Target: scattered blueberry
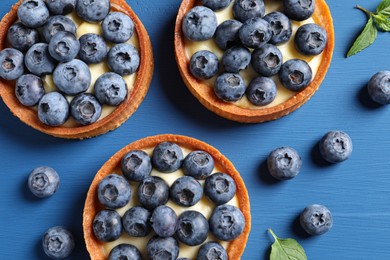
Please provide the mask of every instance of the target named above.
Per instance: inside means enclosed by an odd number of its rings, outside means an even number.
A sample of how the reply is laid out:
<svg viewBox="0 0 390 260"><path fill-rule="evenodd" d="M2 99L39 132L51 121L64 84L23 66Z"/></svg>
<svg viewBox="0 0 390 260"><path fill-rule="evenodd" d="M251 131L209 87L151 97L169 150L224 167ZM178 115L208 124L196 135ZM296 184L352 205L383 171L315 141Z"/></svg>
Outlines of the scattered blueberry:
<svg viewBox="0 0 390 260"><path fill-rule="evenodd" d="M25 74L18 78L15 85L15 92L16 96L20 103L26 106L35 106L39 101L45 93L45 90L41 78L31 74Z"/></svg>
<svg viewBox="0 0 390 260"><path fill-rule="evenodd" d="M230 73L223 73L217 77L214 87L214 91L217 97L225 101L236 101L240 99L244 95L246 88L243 78L238 74Z"/></svg>
<svg viewBox="0 0 390 260"><path fill-rule="evenodd" d="M75 8L77 0L60 0L62 1L56 0L45 0L46 4L51 13L57 15L62 15L67 14L73 11Z"/></svg>
<svg viewBox="0 0 390 260"><path fill-rule="evenodd" d="M163 205L161 205L154 209L154 210L150 219L150 222L153 229L158 236L163 237L170 237L176 232L178 223L178 219L176 214L170 207Z"/></svg>
<svg viewBox="0 0 390 260"><path fill-rule="evenodd" d="M275 98L277 93L277 89L275 84L273 80L271 78L265 77L256 77L251 81L246 90L246 95L249 101L253 104L257 106L264 106L269 104L273 102Z"/></svg>
<svg viewBox="0 0 390 260"><path fill-rule="evenodd" d="M290 147L281 147L272 151L269 155L267 159L268 169L271 175L275 178L279 180L287 180L295 177L299 172L302 165L302 161L299 155L296 150Z"/></svg>
<svg viewBox="0 0 390 260"><path fill-rule="evenodd" d="M233 1L231 0L203 0L201 1L203 5L213 10L214 11L222 10L223 9L230 5L230 3Z"/></svg>
<svg viewBox="0 0 390 260"><path fill-rule="evenodd" d="M87 93L81 93L73 98L70 104L70 112L72 116L78 123L82 125L86 125L91 124L95 122L99 119L102 112L102 107L101 105L94 95Z"/></svg>
<svg viewBox="0 0 390 260"><path fill-rule="evenodd" d="M28 180L28 186L31 192L36 196L40 198L45 198L53 195L57 190L59 186L60 182L59 176L57 172L53 168L45 166L41 166L34 169L30 174Z"/></svg>
<svg viewBox="0 0 390 260"><path fill-rule="evenodd" d="M239 37L243 45L249 48L259 48L266 44L270 40L272 36L272 31L270 26L268 22L261 18L256 17L245 21L239 31Z"/></svg>
<svg viewBox="0 0 390 260"><path fill-rule="evenodd" d="M214 40L218 47L222 49L223 50L225 50L234 46L240 43L239 36L239 31L242 25L242 23L236 20L232 19L231 20L227 20L218 25L214 35Z"/></svg>
<svg viewBox="0 0 390 260"><path fill-rule="evenodd" d="M252 54L252 59L251 63L254 70L258 73L266 77L269 77L277 74L282 66L283 61L283 57L281 51L274 45L270 44L266 44L261 47L254 50Z"/></svg>
<svg viewBox="0 0 390 260"><path fill-rule="evenodd" d="M195 205L203 196L203 190L201 184L191 176L184 176L175 180L175 182L171 185L170 190L170 197L172 201L181 206L188 207Z"/></svg>
<svg viewBox="0 0 390 260"><path fill-rule="evenodd" d="M119 75L115 73L111 72L106 72L97 79L94 86L94 92L97 98L102 104L106 104L112 106L117 106L123 102L126 98L128 93L127 85L124 79Z"/></svg>
<svg viewBox="0 0 390 260"><path fill-rule="evenodd" d="M53 80L57 88L66 94L71 95L75 95L83 92L87 90L91 83L91 73L87 65L83 61L76 59L66 63L60 63L55 69L53 73Z"/></svg>
<svg viewBox="0 0 390 260"><path fill-rule="evenodd" d="M96 215L93 221L93 231L95 236L99 241L106 242L111 242L117 240L120 236L122 232L122 227L121 216L114 210L100 210Z"/></svg>
<svg viewBox="0 0 390 260"><path fill-rule="evenodd" d="M34 44L39 42L39 32L35 29L29 28L19 22L15 22L8 30L7 35L7 39L11 46L14 48L23 52L25 52Z"/></svg>
<svg viewBox="0 0 390 260"><path fill-rule="evenodd" d="M176 239L172 237L163 238L161 237L155 236L149 240L147 244L147 253L150 259L157 260L176 260L179 254L179 245Z"/></svg>
<svg viewBox="0 0 390 260"><path fill-rule="evenodd" d="M80 43L74 34L66 31L59 31L51 37L49 44L49 52L51 56L55 59L60 62L68 62L73 60L77 55L80 49Z"/></svg>
<svg viewBox="0 0 390 260"><path fill-rule="evenodd" d="M233 6L233 14L236 19L242 22L244 22L249 19L251 18L258 17L263 17L265 12L264 0L236 0Z"/></svg>
<svg viewBox="0 0 390 260"><path fill-rule="evenodd" d="M336 163L341 162L349 158L352 153L353 148L352 141L350 137L347 133L340 131L331 131L324 135L319 144L320 153L325 160L331 163Z"/></svg>
<svg viewBox="0 0 390 260"><path fill-rule="evenodd" d="M236 185L234 180L229 175L224 173L219 172L211 175L206 179L204 186L204 191L205 195L213 201L217 205L221 205L226 203L231 200L234 196L236 192Z"/></svg>
<svg viewBox="0 0 390 260"><path fill-rule="evenodd" d="M84 20L88 22L98 22L103 20L108 14L110 10L110 0L79 0L76 4L76 11L78 15L79 16Z"/></svg>
<svg viewBox="0 0 390 260"><path fill-rule="evenodd" d="M218 58L215 54L210 51L206 50L202 50L193 54L190 60L190 71L193 76L200 79L209 79L216 75L218 71L219 63Z"/></svg>
<svg viewBox="0 0 390 260"><path fill-rule="evenodd" d="M216 260L214 259L223 260L228 260L228 256L226 251L218 242L210 241L211 242L204 243L199 249L197 256L197 260Z"/></svg>
<svg viewBox="0 0 390 260"><path fill-rule="evenodd" d="M41 99L38 104L38 116L41 122L47 125L52 126L57 126L61 125L65 123L69 116L69 105L67 99L63 95L58 92L49 92L44 95Z"/></svg>
<svg viewBox="0 0 390 260"><path fill-rule="evenodd" d="M204 179L208 177L212 172L214 168L214 160L209 153L200 150L198 151L193 151L186 156L183 162L182 168L184 172L185 175L193 177L196 179Z"/></svg>
<svg viewBox="0 0 390 260"><path fill-rule="evenodd" d="M130 17L120 12L110 12L105 18L102 23L102 33L104 38L109 41L115 43L124 43L130 39L134 32L134 24Z"/></svg>
<svg viewBox="0 0 390 260"><path fill-rule="evenodd" d="M98 186L98 198L100 203L107 208L116 209L120 208L126 205L130 201L132 190L131 192L131 187L127 180L122 176L115 174L110 174L101 180Z"/></svg>
<svg viewBox="0 0 390 260"><path fill-rule="evenodd" d="M169 186L162 178L154 176L150 176L145 178L140 182L137 193L139 202L147 209L152 210L157 207L164 204L168 201L169 197Z"/></svg>
<svg viewBox="0 0 390 260"><path fill-rule="evenodd" d="M243 231L245 226L245 219L240 209L232 205L220 205L215 208L209 220L210 231L219 239L225 241L229 241L234 239L240 235Z"/></svg>
<svg viewBox="0 0 390 260"><path fill-rule="evenodd" d="M185 211L179 216L178 223L178 227L176 232L176 236L178 240L187 245L192 246L199 245L205 241L208 235L209 225L207 219L200 213L196 211L190 210L189 211Z"/></svg>
<svg viewBox="0 0 390 260"><path fill-rule="evenodd" d="M138 50L132 45L127 43L121 43L123 44L118 44L111 48L109 52L108 51L107 61L109 68L114 72L122 76L132 74L136 72L139 66L140 62L140 58Z"/></svg>
<svg viewBox="0 0 390 260"><path fill-rule="evenodd" d="M38 76L40 76L52 73L57 64L57 61L51 57L51 56L48 49L48 44L44 43L36 43L28 50L25 56L25 64L28 70L32 73Z"/></svg>
<svg viewBox="0 0 390 260"><path fill-rule="evenodd" d="M0 77L6 80L14 80L20 77L24 72L24 57L23 53L16 49L11 48L7 48L0 51Z"/></svg>
<svg viewBox="0 0 390 260"><path fill-rule="evenodd" d="M324 28L314 23L309 23L311 24L306 24L299 27L295 35L294 40L296 49L301 53L305 55L318 55L323 51L326 46L327 40L327 34Z"/></svg>
<svg viewBox="0 0 390 260"><path fill-rule="evenodd" d="M89 33L82 35L79 39L80 45L79 58L83 61L88 64L94 64L102 62L106 57L107 55L107 46L103 38L99 35L91 33Z"/></svg>
<svg viewBox="0 0 390 260"><path fill-rule="evenodd" d="M292 34L292 24L289 18L284 14L280 12L275 11L267 14L262 18L267 21L270 25L272 33L272 36L269 42L269 43L274 44L281 44L287 42L290 38Z"/></svg>
<svg viewBox="0 0 390 260"><path fill-rule="evenodd" d="M152 163L155 168L159 171L165 173L170 173L175 171L181 167L183 160L183 153L181 149L177 144L169 142L162 142L155 147L153 151L152 158Z"/></svg>
<svg viewBox="0 0 390 260"><path fill-rule="evenodd" d="M142 260L142 257L140 251L134 246L130 244L120 244L116 246L115 246L110 252L108 259L109 260Z"/></svg>
<svg viewBox="0 0 390 260"><path fill-rule="evenodd" d="M65 16L61 15L57 15L55 16L51 16L43 27L42 32L46 42L50 42L51 38L56 34L61 31L66 31L71 33L75 35L76 33L76 26L73 21L69 18Z"/></svg>
<svg viewBox="0 0 390 260"><path fill-rule="evenodd" d="M301 21L305 20L311 17L314 12L315 5L315 1L313 0L283 0L284 13L292 20Z"/></svg>
<svg viewBox="0 0 390 260"><path fill-rule="evenodd" d="M216 30L217 26L217 18L214 12L210 9L206 7L202 6L197 6L193 8L184 16L182 24L182 30L186 38L193 41L202 41L207 40L212 38Z"/></svg>
<svg viewBox="0 0 390 260"><path fill-rule="evenodd" d="M136 206L137 207L133 207L126 211L122 218L122 221L123 227L125 231L129 236L138 237L142 237L146 236L150 233L151 229L150 220L151 216L151 212L148 210L142 207Z"/></svg>
<svg viewBox="0 0 390 260"><path fill-rule="evenodd" d="M149 176L152 170L152 168L151 159L147 153L141 150L131 150L133 151L129 151L125 156L124 155L121 161L121 169L123 174L128 180L135 181L140 181Z"/></svg>
<svg viewBox="0 0 390 260"><path fill-rule="evenodd" d="M61 259L66 258L73 252L75 245L74 237L70 231L63 227L59 226L55 226L47 230L44 234L42 238L42 244L45 254L49 257L53 259Z"/></svg>
<svg viewBox="0 0 390 260"><path fill-rule="evenodd" d="M222 57L222 64L226 72L237 73L238 73L242 70L246 69L250 63L251 59L251 54L249 50L242 46L238 45L230 48L225 51Z"/></svg>
<svg viewBox="0 0 390 260"><path fill-rule="evenodd" d="M313 204L306 207L300 216L300 223L302 227L308 234L313 235L320 235L325 233L330 230L333 225L333 220L331 212L324 205Z"/></svg>
<svg viewBox="0 0 390 260"><path fill-rule="evenodd" d="M299 91L303 89L308 86L312 79L312 71L309 64L306 61L298 59L290 59L283 64L279 72L279 78L283 86L290 90L295 91Z"/></svg>
<svg viewBox="0 0 390 260"><path fill-rule="evenodd" d="M378 103L383 105L390 104L390 71L381 71L372 76L369 82L367 87L368 93L372 100Z"/></svg>
<svg viewBox="0 0 390 260"><path fill-rule="evenodd" d="M40 27L46 23L50 15L49 16L49 11L46 6L44 1L40 0L24 0L18 8L17 13L17 15L20 21L26 26L30 28L36 28Z"/></svg>

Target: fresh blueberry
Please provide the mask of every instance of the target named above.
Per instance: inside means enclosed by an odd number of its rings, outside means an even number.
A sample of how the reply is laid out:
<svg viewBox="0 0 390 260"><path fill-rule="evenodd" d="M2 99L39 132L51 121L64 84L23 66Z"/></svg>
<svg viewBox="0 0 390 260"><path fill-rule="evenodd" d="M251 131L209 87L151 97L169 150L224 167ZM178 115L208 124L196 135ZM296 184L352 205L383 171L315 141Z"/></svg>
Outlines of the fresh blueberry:
<svg viewBox="0 0 390 260"><path fill-rule="evenodd" d="M74 34L71 33L66 31L60 31L53 35L49 43L49 52L51 56L55 59L60 62L68 62L74 59L77 55L80 49L80 43Z"/></svg>
<svg viewBox="0 0 390 260"><path fill-rule="evenodd" d="M279 72L283 62L283 57L281 51L274 45L270 44L266 44L261 47L253 51L252 55L252 59L251 63L254 70L258 73L264 76L269 77L275 75Z"/></svg>
<svg viewBox="0 0 390 260"><path fill-rule="evenodd" d="M45 0L46 4L51 13L57 15L62 15L67 14L73 11L75 8L77 0L60 0L62 1L56 0Z"/></svg>
<svg viewBox="0 0 390 260"><path fill-rule="evenodd" d="M111 242L117 240L120 236L122 232L122 227L121 216L114 210L100 210L96 215L93 221L93 231L95 236L99 241L106 242Z"/></svg>
<svg viewBox="0 0 390 260"><path fill-rule="evenodd" d="M200 213L196 211L190 210L189 211L185 211L179 216L178 223L178 227L176 232L176 236L178 240L187 245L192 246L199 245L205 241L208 235L209 225L207 219Z"/></svg>
<svg viewBox="0 0 390 260"><path fill-rule="evenodd" d="M218 25L214 35L214 40L218 47L222 49L223 50L225 50L234 46L240 43L239 36L239 31L242 25L242 23L236 20L232 19L231 20L227 20Z"/></svg>
<svg viewBox="0 0 390 260"><path fill-rule="evenodd" d="M200 79L209 79L216 75L218 71L219 65L218 57L213 53L210 51L206 50L202 50L193 54L190 60L190 71L193 76Z"/></svg>
<svg viewBox="0 0 390 260"><path fill-rule="evenodd" d="M127 204L130 200L132 191L131 192L131 187L127 180L122 176L115 174L110 174L101 180L98 186L98 198L100 203L104 206L111 209L116 209L121 208Z"/></svg>
<svg viewBox="0 0 390 260"><path fill-rule="evenodd" d="M212 38L216 30L217 26L217 18L214 12L210 9L206 7L202 6L196 6L189 11L184 17L182 24L182 30L186 38L193 41L204 41Z"/></svg>
<svg viewBox="0 0 390 260"><path fill-rule="evenodd" d="M35 106L39 101L45 93L45 90L41 78L31 74L25 74L18 78L16 82L15 88L15 92L16 96L20 103L21 103L26 106Z"/></svg>
<svg viewBox="0 0 390 260"><path fill-rule="evenodd" d="M170 190L170 197L172 201L181 206L185 207L189 207L194 205L202 198L203 194L203 190L201 184L191 176L184 176L179 178L171 185Z"/></svg>
<svg viewBox="0 0 390 260"><path fill-rule="evenodd" d="M61 125L65 123L69 116L69 105L67 99L63 95L58 92L49 92L44 95L41 99L38 104L38 116L41 122L47 125L52 126L57 126Z"/></svg>
<svg viewBox="0 0 390 260"><path fill-rule="evenodd" d="M211 175L206 179L204 186L204 191L205 195L213 201L217 205L221 205L226 203L231 200L234 196L236 192L236 186L235 182L232 177L224 173L219 172Z"/></svg>
<svg viewBox="0 0 390 260"><path fill-rule="evenodd" d="M126 43L121 43L123 44L118 44L111 48L107 56L107 63L110 69L114 72L122 76L132 74L136 72L139 66L140 62L140 58L138 50L133 45Z"/></svg>
<svg viewBox="0 0 390 260"><path fill-rule="evenodd" d="M79 0L76 4L76 11L78 15L79 16L84 20L88 22L98 22L103 20L108 14L110 10L110 0Z"/></svg>
<svg viewBox="0 0 390 260"><path fill-rule="evenodd" d="M57 172L53 168L46 166L42 166L34 169L30 174L28 180L28 186L31 192L36 196L40 198L45 198L53 195L57 190L59 186L60 182L59 176Z"/></svg>
<svg viewBox="0 0 390 260"><path fill-rule="evenodd" d="M327 35L325 29L318 25L313 23L309 24L306 24L299 27L295 35L294 40L296 49L301 53L305 55L318 55L323 51L326 46L327 40Z"/></svg>
<svg viewBox="0 0 390 260"><path fill-rule="evenodd" d="M283 0L284 13L292 20L301 21L305 20L311 17L314 12L315 5L315 1L313 0Z"/></svg>
<svg viewBox="0 0 390 260"><path fill-rule="evenodd" d="M261 18L256 17L245 21L239 31L239 37L243 45L249 48L259 48L266 44L270 40L272 36L272 31L270 26L268 22Z"/></svg>
<svg viewBox="0 0 390 260"><path fill-rule="evenodd" d="M147 209L152 210L157 207L166 204L169 198L169 187L167 183L161 178L156 176L150 176L145 178L140 182L137 193L139 202Z"/></svg>
<svg viewBox="0 0 390 260"><path fill-rule="evenodd" d="M237 73L247 68L251 60L251 55L250 51L246 48L242 46L237 45L230 48L225 51L222 57L222 64L226 72Z"/></svg>
<svg viewBox="0 0 390 260"><path fill-rule="evenodd" d="M106 72L97 79L94 86L94 92L97 98L102 104L106 104L112 106L117 106L123 102L126 98L128 93L127 85L124 79L119 75L115 73L111 72Z"/></svg>
<svg viewBox="0 0 390 260"><path fill-rule="evenodd" d="M148 210L142 207L136 206L138 207L133 207L126 211L122 218L122 221L123 227L125 231L129 236L136 237L142 237L146 236L150 233L151 229L150 220L151 216L151 212Z"/></svg>
<svg viewBox="0 0 390 260"><path fill-rule="evenodd" d="M129 152L124 156L123 157L121 161L121 169L123 173L123 174L128 180L135 181L140 181L149 176L152 170L152 168L151 159L147 153L141 150L133 150Z"/></svg>
<svg viewBox="0 0 390 260"><path fill-rule="evenodd" d="M275 11L267 14L262 18L265 20L269 23L272 31L272 36L270 40L269 39L269 43L274 44L281 44L287 42L290 38L292 34L292 24L289 18L284 14L280 12Z"/></svg>
<svg viewBox="0 0 390 260"><path fill-rule="evenodd" d="M32 73L38 76L40 76L53 73L53 71L57 64L57 61L51 57L51 56L48 49L48 44L44 43L37 43L32 46L27 52L25 56L25 64L28 70Z"/></svg>
<svg viewBox="0 0 390 260"><path fill-rule="evenodd" d="M302 165L302 161L299 155L296 150L290 147L281 147L272 151L269 155L267 159L268 169L271 175L275 178L279 180L286 180L294 178L299 172Z"/></svg>
<svg viewBox="0 0 390 260"><path fill-rule="evenodd" d="M153 229L158 236L163 237L169 237L176 233L178 223L178 219L176 214L170 207L163 205L161 205L154 209L154 210L150 219L150 222Z"/></svg>
<svg viewBox="0 0 390 260"><path fill-rule="evenodd" d="M23 53L16 49L11 48L7 48L0 51L0 77L6 80L14 80L20 77L24 72L24 57Z"/></svg>
<svg viewBox="0 0 390 260"><path fill-rule="evenodd" d="M308 205L300 215L300 223L302 227L308 234L313 235L320 235L325 233L330 230L333 225L333 220L331 212L325 206L316 204Z"/></svg>
<svg viewBox="0 0 390 260"><path fill-rule="evenodd" d="M264 1L262 0L236 0L233 6L233 14L236 19L242 22L244 22L249 19L251 18L258 17L263 17L265 10Z"/></svg>
<svg viewBox="0 0 390 260"><path fill-rule="evenodd" d="M279 78L283 86L290 90L295 91L299 91L303 89L308 86L312 79L312 71L310 65L306 61L298 59L290 59L283 64L279 72Z"/></svg>
<svg viewBox="0 0 390 260"><path fill-rule="evenodd" d="M193 177L196 179L204 179L208 177L212 172L214 168L214 160L209 153L200 150L198 151L193 151L186 156L183 162L182 168L184 172L185 175Z"/></svg>
<svg viewBox="0 0 390 260"><path fill-rule="evenodd" d="M269 104L272 103L275 98L277 93L277 89L275 84L273 80L271 78L265 77L257 77L251 81L246 90L246 95L249 101L253 104L257 106L264 106Z"/></svg>
<svg viewBox="0 0 390 260"><path fill-rule="evenodd" d="M347 133L340 131L331 131L324 135L319 144L320 153L325 160L331 163L336 163L341 162L349 158L352 153L353 148L352 141L350 137Z"/></svg>
<svg viewBox="0 0 390 260"><path fill-rule="evenodd" d="M44 234L42 238L42 244L45 254L49 257L53 259L61 259L66 258L73 252L75 245L74 237L70 231L63 227L59 226L55 226L47 230Z"/></svg>
<svg viewBox="0 0 390 260"><path fill-rule="evenodd" d="M76 95L80 93L84 92L89 88L91 81L91 73L88 67L85 63L80 60L75 59L71 61L66 63L60 63L54 71L53 75L53 79L56 87L66 94L71 95Z"/></svg>
<svg viewBox="0 0 390 260"><path fill-rule="evenodd" d="M225 101L236 101L240 99L241 99L245 92L246 88L243 78L238 74L230 73L224 73L217 77L214 87L214 91L217 97Z"/></svg>
<svg viewBox="0 0 390 260"><path fill-rule="evenodd" d="M197 255L197 260L216 260L214 259L223 260L228 260L228 256L226 251L224 247L221 246L218 242L210 241L211 242L204 243L200 248Z"/></svg>
<svg viewBox="0 0 390 260"><path fill-rule="evenodd" d="M46 42L50 42L51 38L56 34L61 31L66 31L71 33L75 35L76 33L76 26L74 22L69 18L65 16L61 15L57 15L49 18L47 22L43 27L42 32Z"/></svg>
<svg viewBox="0 0 390 260"><path fill-rule="evenodd" d="M115 43L124 43L130 39L134 32L134 24L130 17L120 12L113 12L108 14L105 18L102 23L102 33L104 38L109 41Z"/></svg>
<svg viewBox="0 0 390 260"><path fill-rule="evenodd" d="M80 45L79 58L85 62L85 63L89 64L93 63L94 64L102 62L106 57L107 55L107 46L103 38L99 35L91 33L89 33L82 35L79 39Z"/></svg>
<svg viewBox="0 0 390 260"><path fill-rule="evenodd" d="M179 254L179 245L176 239L172 237L163 238L161 237L155 236L149 240L147 244L147 253L150 259L155 260L176 260Z"/></svg>
<svg viewBox="0 0 390 260"><path fill-rule="evenodd" d="M177 170L181 167L183 160L183 153L181 149L177 144L169 142L162 142L155 147L153 151L152 158L152 163L155 168L159 171L165 173L169 173L173 172Z"/></svg>
<svg viewBox="0 0 390 260"><path fill-rule="evenodd" d="M221 10L229 6L232 1L233 0L203 0L201 1L203 5L215 11Z"/></svg>
<svg viewBox="0 0 390 260"><path fill-rule="evenodd" d="M81 93L73 98L70 104L70 112L72 116L78 123L82 125L86 125L91 124L95 122L99 119L102 112L102 107L101 105L94 95L87 93Z"/></svg>
<svg viewBox="0 0 390 260"><path fill-rule="evenodd" d="M11 46L14 48L23 52L25 52L34 44L39 42L39 32L35 29L29 28L19 22L17 22L11 26L8 30L7 35L7 39Z"/></svg>
<svg viewBox="0 0 390 260"><path fill-rule="evenodd" d="M40 27L46 23L50 15L49 16L49 11L46 6L44 1L42 0L24 0L18 8L17 13L17 15L20 21L26 26L30 28L36 28Z"/></svg>
<svg viewBox="0 0 390 260"><path fill-rule="evenodd" d="M240 235L243 231L245 226L245 219L240 209L232 205L220 205L215 208L209 220L210 231L219 239L225 241L230 241L234 239Z"/></svg>
<svg viewBox="0 0 390 260"><path fill-rule="evenodd" d="M381 71L372 76L370 80L367 87L368 93L372 100L378 103L383 105L390 104L390 71Z"/></svg>
<svg viewBox="0 0 390 260"><path fill-rule="evenodd" d="M110 252L108 259L109 260L142 260L142 257L140 251L134 246L130 244L120 244L116 246L115 246Z"/></svg>

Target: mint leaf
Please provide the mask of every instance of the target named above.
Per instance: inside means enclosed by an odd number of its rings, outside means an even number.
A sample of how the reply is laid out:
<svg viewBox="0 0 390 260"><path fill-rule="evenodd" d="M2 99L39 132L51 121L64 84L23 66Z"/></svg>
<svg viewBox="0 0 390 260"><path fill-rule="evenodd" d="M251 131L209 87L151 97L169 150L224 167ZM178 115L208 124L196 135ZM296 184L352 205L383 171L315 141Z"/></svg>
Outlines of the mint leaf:
<svg viewBox="0 0 390 260"><path fill-rule="evenodd" d="M389 18L381 14L377 14L379 15L373 15L373 16L375 19L375 23L378 27L384 31L390 31L390 22Z"/></svg>
<svg viewBox="0 0 390 260"><path fill-rule="evenodd" d="M283 239L279 238L275 235L271 229L268 229L268 232L272 235L275 240L271 247L271 249L270 260L307 260L307 258L306 254L304 250L295 239L287 238L288 239Z"/></svg>
<svg viewBox="0 0 390 260"><path fill-rule="evenodd" d="M366 25L363 30L357 38L350 49L347 54L347 58L361 51L371 45L375 40L377 36L377 30L373 19L371 15Z"/></svg>
<svg viewBox="0 0 390 260"><path fill-rule="evenodd" d="M390 0L384 0L378 5L376 10L378 14L381 14L388 17L390 16Z"/></svg>

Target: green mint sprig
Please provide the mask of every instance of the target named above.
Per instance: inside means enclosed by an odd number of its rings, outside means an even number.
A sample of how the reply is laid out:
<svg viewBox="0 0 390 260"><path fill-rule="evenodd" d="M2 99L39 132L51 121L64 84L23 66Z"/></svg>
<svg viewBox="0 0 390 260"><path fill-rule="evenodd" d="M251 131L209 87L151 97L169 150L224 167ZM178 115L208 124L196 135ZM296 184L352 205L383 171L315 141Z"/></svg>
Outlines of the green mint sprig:
<svg viewBox="0 0 390 260"><path fill-rule="evenodd" d="M360 6L356 6L357 9L361 10L367 14L368 20L364 28L360 34L356 39L352 46L349 50L347 54L347 58L358 53L371 45L375 40L377 36L378 29L388 32L390 31L390 19L389 21L390 13L390 0L383 0L377 7L375 12L371 12L364 8Z"/></svg>
<svg viewBox="0 0 390 260"><path fill-rule="evenodd" d="M273 229L268 229L268 231L272 236L275 240L271 247L270 260L307 260L307 257L305 251L301 245L294 239L289 238L285 239L280 238L276 236L272 230Z"/></svg>

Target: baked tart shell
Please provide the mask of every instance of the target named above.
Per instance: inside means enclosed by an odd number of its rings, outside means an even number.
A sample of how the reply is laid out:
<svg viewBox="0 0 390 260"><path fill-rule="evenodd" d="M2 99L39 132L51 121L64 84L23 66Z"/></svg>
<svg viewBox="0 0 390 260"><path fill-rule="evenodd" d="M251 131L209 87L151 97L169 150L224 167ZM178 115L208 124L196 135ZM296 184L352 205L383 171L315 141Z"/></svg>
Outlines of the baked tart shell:
<svg viewBox="0 0 390 260"><path fill-rule="evenodd" d="M92 226L95 215L104 208L99 202L97 194L98 185L104 177L120 169L120 165L122 157L131 150L139 150L152 148L162 142L166 141L175 143L184 148L191 150L203 150L209 153L214 159L216 168L221 171L230 175L235 181L237 188L236 195L238 199L239 207L245 217L246 223L243 233L238 237L230 242L227 251L229 259L239 259L243 253L247 242L251 226L250 203L247 189L239 173L230 161L216 149L208 144L193 138L185 136L169 134L160 135L147 137L134 142L124 147L108 160L99 170L93 180L86 197L85 205L83 215L83 225L84 237L87 249L90 255L92 260L103 259L107 259L108 255L103 249L103 242L98 241L94 235Z"/></svg>
<svg viewBox="0 0 390 260"><path fill-rule="evenodd" d="M152 50L152 46L147 32L143 24L130 7L125 0L110 0L111 4L111 11L119 11L128 15L133 21L135 25L135 31L138 37L140 58L140 64L134 84L133 89L126 98L112 113L92 124L84 126L64 127L66 126L47 126L40 121L35 110L31 108L23 106L17 99L15 93L15 81L7 81L0 78L0 95L5 103L14 115L26 124L41 132L57 137L71 139L81 139L93 137L115 129L127 120L137 109L146 95L152 78L154 65ZM24 0L19 0L11 9L0 21L0 50L8 47L7 38L7 32L10 26L18 19L17 14L17 9Z"/></svg>
<svg viewBox="0 0 390 260"><path fill-rule="evenodd" d="M313 94L317 91L325 77L331 62L334 48L334 33L333 22L329 8L324 0L316 0L316 5L314 13L312 17L316 23L323 27L327 31L328 40L327 44L323 52L323 56L317 72L312 81L305 89L297 93L283 103L271 107L256 109L247 109L239 107L231 103L223 101L216 97L213 88L207 85L200 80L196 79L191 73L189 69L189 59L187 56L185 46L185 37L182 31L182 22L185 15L189 10L200 2L196 0L183 0L178 13L175 26L174 46L175 50L175 55L179 70L185 84L193 95L209 110L224 118L235 121L245 123L257 123L274 120L286 115L297 109L310 99Z"/></svg>

